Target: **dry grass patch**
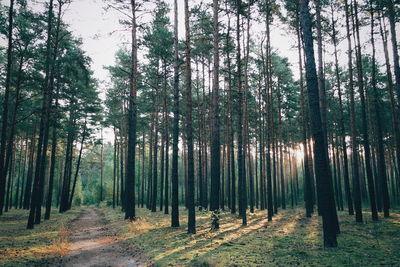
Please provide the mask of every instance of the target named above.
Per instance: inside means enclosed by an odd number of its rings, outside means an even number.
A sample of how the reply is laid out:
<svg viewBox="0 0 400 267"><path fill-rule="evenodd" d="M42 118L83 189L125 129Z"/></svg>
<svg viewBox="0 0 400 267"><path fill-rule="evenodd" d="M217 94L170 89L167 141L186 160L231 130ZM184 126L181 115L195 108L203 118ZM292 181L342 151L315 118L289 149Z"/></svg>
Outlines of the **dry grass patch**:
<svg viewBox="0 0 400 267"><path fill-rule="evenodd" d="M78 215L78 210L73 210L60 214L54 211L49 221L43 221L32 230L27 230L26 225L29 211L23 210L11 210L0 217L0 266L17 266L38 265L51 259L63 255L67 253L68 241L68 237L69 233L66 226Z"/></svg>
<svg viewBox="0 0 400 267"><path fill-rule="evenodd" d="M55 255L59 255L63 256L67 254L68 254L69 250L68 251L69 243L69 236L72 232L66 227L63 225L61 225L58 231L58 233L56 237L52 239L51 243L52 243L49 248L49 250L53 252Z"/></svg>

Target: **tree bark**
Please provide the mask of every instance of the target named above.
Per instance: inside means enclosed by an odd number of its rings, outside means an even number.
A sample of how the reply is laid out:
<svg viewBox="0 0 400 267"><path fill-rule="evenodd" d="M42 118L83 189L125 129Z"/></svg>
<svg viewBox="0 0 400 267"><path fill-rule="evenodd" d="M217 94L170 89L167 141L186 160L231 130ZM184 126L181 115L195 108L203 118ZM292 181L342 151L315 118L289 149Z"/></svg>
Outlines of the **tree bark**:
<svg viewBox="0 0 400 267"><path fill-rule="evenodd" d="M301 0L300 2L302 27L304 39L304 48L307 61L306 62L306 74L309 102L309 109L312 133L314 140L314 154L315 170L317 179L317 183L320 183L319 192L322 209L322 214L324 238L324 247L337 247L336 232L337 234L336 224L334 200L331 176L328 164L327 153L327 146L324 140L319 103L318 84L315 62L312 35L312 27L308 4L308 0Z"/></svg>
<svg viewBox="0 0 400 267"><path fill-rule="evenodd" d="M137 79L138 74L137 65L137 41L136 30L137 26L136 21L136 9L137 7L136 0L131 0L131 8L132 16L131 35L132 39L131 46L131 65L130 88L129 94L128 125L128 143L127 164L125 182L125 199L126 203L125 215L125 219L134 220L136 216L135 211L135 176L136 162L135 158L136 150L136 113Z"/></svg>
<svg viewBox="0 0 400 267"><path fill-rule="evenodd" d="M373 220L378 220L378 217L376 201L376 196L371 164L370 139L368 131L368 123L366 111L366 104L364 88L364 84L362 60L361 55L361 47L359 31L359 25L358 12L357 1L354 1L355 35L357 41L356 44L356 59L357 67L358 87L360 96L361 106L362 132L364 152L366 173L368 185L368 189L370 201L371 214Z"/></svg>
<svg viewBox="0 0 400 267"><path fill-rule="evenodd" d="M14 11L14 0L10 0L9 12L8 17L8 36L7 59L5 89L3 104L2 121L1 135L0 148L0 215L2 215L3 211L5 197L6 175L8 166L5 165L6 149L7 141L6 143L8 128L8 106L11 82L12 59L13 43L13 25L14 19L13 15Z"/></svg>
<svg viewBox="0 0 400 267"><path fill-rule="evenodd" d="M187 176L187 184L188 192L187 190L188 214L188 234L196 234L195 221L194 186L194 166L193 143L192 106L192 91L191 68L191 50L190 35L189 12L189 0L184 0L185 24L185 50L186 58L185 62L186 76L186 132L187 154L188 167Z"/></svg>
<svg viewBox="0 0 400 267"><path fill-rule="evenodd" d="M213 86L211 104L211 182L210 205L210 210L214 211L219 209L220 199L220 142L219 109L219 23L218 18L219 4L219 0L213 0Z"/></svg>

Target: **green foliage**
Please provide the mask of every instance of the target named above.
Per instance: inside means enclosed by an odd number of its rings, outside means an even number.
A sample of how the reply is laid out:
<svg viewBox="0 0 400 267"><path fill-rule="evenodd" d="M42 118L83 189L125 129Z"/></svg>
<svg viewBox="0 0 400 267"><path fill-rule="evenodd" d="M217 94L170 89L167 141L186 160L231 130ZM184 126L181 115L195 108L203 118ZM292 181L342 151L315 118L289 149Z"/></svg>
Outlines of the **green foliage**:
<svg viewBox="0 0 400 267"><path fill-rule="evenodd" d="M73 205L77 206L81 206L82 203L84 203L84 197L82 189L82 185L80 179L78 179L76 187L74 196Z"/></svg>

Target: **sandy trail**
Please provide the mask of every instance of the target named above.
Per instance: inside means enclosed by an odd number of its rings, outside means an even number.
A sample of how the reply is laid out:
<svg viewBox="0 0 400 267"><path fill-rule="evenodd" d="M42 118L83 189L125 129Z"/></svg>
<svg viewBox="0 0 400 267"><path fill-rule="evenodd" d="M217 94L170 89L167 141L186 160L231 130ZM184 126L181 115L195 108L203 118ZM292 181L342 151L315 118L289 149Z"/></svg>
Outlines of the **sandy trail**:
<svg viewBox="0 0 400 267"><path fill-rule="evenodd" d="M138 249L135 250L123 245L121 240L119 240L117 234L110 229L105 221L104 217L98 209L85 209L72 223L70 229L72 233L69 237L69 253L61 259L61 266L110 266L117 267L140 266L148 266L142 252Z"/></svg>

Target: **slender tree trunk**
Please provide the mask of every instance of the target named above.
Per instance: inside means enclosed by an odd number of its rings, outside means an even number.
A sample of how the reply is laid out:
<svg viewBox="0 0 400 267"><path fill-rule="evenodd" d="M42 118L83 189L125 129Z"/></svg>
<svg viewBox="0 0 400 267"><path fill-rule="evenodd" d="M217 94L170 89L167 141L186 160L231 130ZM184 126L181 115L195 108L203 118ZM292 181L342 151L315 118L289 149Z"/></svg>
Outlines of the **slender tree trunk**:
<svg viewBox="0 0 400 267"><path fill-rule="evenodd" d="M45 79L43 89L43 104L41 114L39 133L39 138L36 159L35 173L33 185L33 190L31 196L30 211L27 225L27 229L33 229L35 223L40 223L41 215L41 204L43 196L44 172L45 168L48 137L48 130L49 122L48 118L51 101L51 89L49 84L50 78L50 68L52 64L51 59L51 39L53 12L53 0L50 0L49 5L47 28L46 54L45 71Z"/></svg>
<svg viewBox="0 0 400 267"><path fill-rule="evenodd" d="M185 50L186 58L185 62L186 72L186 131L187 153L188 167L187 182L188 192L187 190L188 208L188 234L196 234L195 222L194 187L194 167L193 144L193 136L192 113L192 90L191 67L191 50L190 35L189 12L189 0L184 0L185 24Z"/></svg>
<svg viewBox="0 0 400 267"><path fill-rule="evenodd" d="M248 14L246 24L247 24L246 31L246 44L244 44L245 50L245 58L244 77L245 81L244 86L245 86L244 95L245 93L244 100L244 138L245 142L244 149L247 155L247 163L248 169L249 191L248 195L250 196L250 212L254 214L254 206L255 202L254 195L254 181L252 164L251 155L251 147L249 133L249 116L248 105L249 83L249 78L248 71L250 48L250 13L251 3L248 6ZM247 208L247 197L245 205Z"/></svg>
<svg viewBox="0 0 400 267"><path fill-rule="evenodd" d="M381 190L382 190L382 197L383 203L384 217L389 217L389 196L387 179L383 140L382 126L380 105L378 104L379 98L377 88L376 73L377 69L376 62L376 57L374 33L374 10L372 0L370 0L371 31L372 58L372 76L373 98L375 114L376 122L377 145L378 167L378 172Z"/></svg>
<svg viewBox="0 0 400 267"><path fill-rule="evenodd" d="M394 4L394 0L388 0L384 1L386 3L387 11L387 15L389 19L391 38L393 57L393 64L395 76L395 87L397 94L397 96L398 106L400 110L400 72L399 57L397 40L396 29L396 16Z"/></svg>
<svg viewBox="0 0 400 267"><path fill-rule="evenodd" d="M338 54L337 52L336 21L334 18L333 6L331 4L332 12L331 10L332 20L332 39L334 47L335 69L336 80L336 84L338 92L339 100L339 113L340 117L339 120L340 136L343 156L344 182L345 191L348 209L349 215L354 215L353 205L353 201L351 193L350 185L349 166L346 141L345 139L346 135L344 123L344 114L343 110L344 110L342 99L342 93L340 75L339 71Z"/></svg>
<svg viewBox="0 0 400 267"><path fill-rule="evenodd" d="M238 98L238 114L237 129L238 151L238 167L239 195L239 214L242 218L242 225L247 225L246 208L246 178L245 160L244 156L243 145L244 144L243 139L243 99L242 76L242 72L240 36L240 14L241 0L237 0L237 11L236 29L237 55L236 53L237 71L237 76Z"/></svg>
<svg viewBox="0 0 400 267"><path fill-rule="evenodd" d="M62 192L61 194L59 212L62 213L68 210L68 205L70 189L70 181L72 169L72 159L73 149L74 135L72 131L68 131L67 140L66 150L65 155L65 160L63 178ZM68 126L70 130L71 129L75 126L74 117L72 110L70 110Z"/></svg>
<svg viewBox="0 0 400 267"><path fill-rule="evenodd" d="M8 128L8 106L11 83L12 58L13 44L13 25L14 19L13 15L14 11L14 0L10 0L10 3L8 17L8 38L7 59L5 89L3 104L2 121L1 135L0 148L0 215L2 215L5 197L5 191L7 167L5 164L6 150L6 143Z"/></svg>
<svg viewBox="0 0 400 267"><path fill-rule="evenodd" d="M112 201L113 209L115 209L116 203L116 193L117 175L117 138L115 126L113 127L114 137L114 143L113 162L113 192Z"/></svg>
<svg viewBox="0 0 400 267"><path fill-rule="evenodd" d="M145 184L145 131L143 131L142 151L142 169L141 186L141 205L140 205L142 209L144 206L144 202Z"/></svg>
<svg viewBox="0 0 400 267"><path fill-rule="evenodd" d="M53 188L55 172L56 161L57 139L57 123L58 115L59 99L59 95L60 85L58 81L57 85L56 102L54 108L53 106L52 119L52 145L51 150L50 169L49 182L49 186L46 204L45 219L46 220L50 219L51 208L52 202ZM59 9L59 13L60 15L60 11Z"/></svg>
<svg viewBox="0 0 400 267"><path fill-rule="evenodd" d="M19 203L19 209L22 209L23 207L23 201L25 184L26 168L26 164L28 156L29 148L29 139L28 134L26 134L25 147L24 160L22 170L22 174L21 191Z"/></svg>
<svg viewBox="0 0 400 267"><path fill-rule="evenodd" d="M278 79L278 88L277 86L278 93L277 91L278 97L278 139L280 143L279 144L279 157L280 177L280 185L281 199L281 203L282 209L286 209L286 204L285 197L286 199L285 192L285 179L284 175L283 158L283 144L284 140L283 139L282 118L282 109L281 104L282 98L280 84Z"/></svg>
<svg viewBox="0 0 400 267"><path fill-rule="evenodd" d="M369 192L370 202L371 211L373 220L378 220L378 215L377 210L375 189L372 171L371 164L370 139L368 131L368 123L366 111L366 104L364 88L363 68L362 64L360 39L359 32L359 25L358 12L357 1L354 1L355 32L357 41L356 44L356 54L358 85L359 92L360 96L361 105L362 131L363 141L366 172Z"/></svg>
<svg viewBox="0 0 400 267"><path fill-rule="evenodd" d="M360 185L359 168L358 153L357 134L357 130L355 122L356 121L354 93L353 80L353 74L352 51L351 35L350 26L350 9L347 0L345 0L346 26L347 37L348 47L348 62L349 82L350 104L350 116L351 134L352 156L352 173L353 185L354 205L356 218L356 222L363 222L362 207Z"/></svg>
<svg viewBox="0 0 400 267"><path fill-rule="evenodd" d="M298 47L299 64L300 78L300 90L302 121L302 134L303 154L304 176L304 187L305 185L304 193L304 197L306 209L306 217L310 217L314 211L313 190L313 179L310 172L309 158L308 156L309 154L307 142L307 132L308 118L306 110L305 96L304 92L303 71L302 56L301 47L302 49L301 40L301 36L300 31L301 29L299 15L299 10L296 13L297 24L296 28Z"/></svg>
<svg viewBox="0 0 400 267"><path fill-rule="evenodd" d="M389 58L386 29L383 18L381 18L379 22L380 22L380 31L385 58L385 62L387 77L387 85L389 93L391 107L391 111L392 125L394 134L395 150L397 162L397 166L400 166L400 129L399 124L398 111L395 100L393 86L394 88L390 63ZM396 164L393 165L396 167ZM395 176L398 177L398 175Z"/></svg>
<svg viewBox="0 0 400 267"><path fill-rule="evenodd" d="M318 78L319 100L321 112L321 120L324 133L324 137L327 144L328 144L327 133L327 117L326 113L327 107L325 83L324 73L323 54L323 43L322 45L323 39L322 33L321 10L321 0L314 0L316 9L316 26L317 36L318 70ZM329 161L329 153L328 156L327 154Z"/></svg>
<svg viewBox="0 0 400 267"><path fill-rule="evenodd" d="M270 58L270 46L269 48L270 43L269 38L270 40L270 11L269 6L270 2L268 0L267 4L266 25L265 23L267 38L266 51L265 58L262 51L263 64L265 89L264 98L267 110L266 111L266 119L268 127L266 134L266 155L265 159L266 163L266 175L267 179L266 188L267 205L268 213L268 221L272 221L273 211L273 201L272 184L271 161L271 150L272 122L272 107L271 90L272 90L269 77L270 75L270 66L269 62Z"/></svg>
<svg viewBox="0 0 400 267"><path fill-rule="evenodd" d="M137 41L136 30L137 26L136 21L136 11L137 7L136 0L131 0L131 10L132 14L131 21L132 25L131 32L132 41L131 46L131 71L130 82L129 101L128 118L129 116L128 125L128 142L127 165L125 181L125 192L126 208L125 219L134 220L136 216L135 211L135 175L136 164L135 160L136 148L136 112L137 78L138 74L137 65Z"/></svg>
<svg viewBox="0 0 400 267"><path fill-rule="evenodd" d="M19 59L19 64L16 84L15 95L15 102L14 109L12 115L12 119L10 125L11 127L10 132L8 137L6 153L5 165L5 169L4 172L6 173L8 170L10 164L11 158L11 157L14 153L13 149L14 147L14 140L16 129L17 120L17 116L20 104L20 94L21 90L22 74L23 70L22 70L24 62L24 54L26 53L27 47L25 47ZM19 183L19 179L18 182L16 183ZM17 193L18 195L18 190Z"/></svg>
<svg viewBox="0 0 400 267"><path fill-rule="evenodd" d="M211 183L210 206L210 210L214 211L219 209L220 199L220 153L220 142L219 109L219 25L218 18L219 4L219 0L213 0L213 86L211 104Z"/></svg>
<svg viewBox="0 0 400 267"><path fill-rule="evenodd" d="M27 179L25 187L24 199L23 208L25 209L29 209L32 189L32 183L34 163L35 148L36 142L35 144L36 136L36 124L34 129L32 133L31 140L30 150L28 168L27 175Z"/></svg>
<svg viewBox="0 0 400 267"><path fill-rule="evenodd" d="M155 103L155 110L156 108L155 115L154 135L153 156L153 172L152 187L151 210L152 212L156 212L157 206L156 208L157 202L157 190L158 170L157 166L158 160L158 116L157 103ZM155 93L155 98L157 98L157 90Z"/></svg>
<svg viewBox="0 0 400 267"><path fill-rule="evenodd" d="M72 205L73 198L76 186L78 176L80 168L81 161L84 144L84 140L85 142L87 127L86 129L87 119L85 116L85 122L83 127L84 127L82 135L81 146L80 148L76 166L74 178L71 192L70 197L68 203L68 209L71 209Z"/></svg>
<svg viewBox="0 0 400 267"><path fill-rule="evenodd" d="M233 99L232 90L233 92L232 83L232 71L230 54L231 53L227 52L227 58L228 78L227 76L228 82L228 107L227 107L229 115L227 129L228 127L229 142L228 140L230 153L229 152L230 164L230 179L231 177L230 183L231 187L230 192L230 208L232 214L236 213L236 177L234 149L234 142L233 119L233 106L232 108ZM229 44L230 32L230 17L228 12L228 24L226 42L226 46L230 45Z"/></svg>
<svg viewBox="0 0 400 267"><path fill-rule="evenodd" d="M153 170L152 168L153 164L153 149L154 129L154 123L155 119L154 112L151 116L150 136L149 145L149 160L148 171L147 196L147 209L151 210L151 200L152 190Z"/></svg>

